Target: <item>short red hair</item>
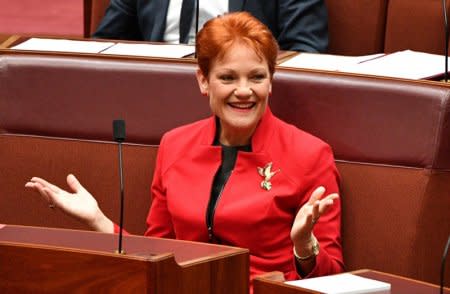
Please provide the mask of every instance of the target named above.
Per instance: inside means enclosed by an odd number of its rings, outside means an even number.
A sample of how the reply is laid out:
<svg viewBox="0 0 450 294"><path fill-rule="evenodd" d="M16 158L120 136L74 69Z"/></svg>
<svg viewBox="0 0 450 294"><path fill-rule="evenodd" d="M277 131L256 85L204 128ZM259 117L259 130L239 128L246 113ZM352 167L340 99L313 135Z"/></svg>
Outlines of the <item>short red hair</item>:
<svg viewBox="0 0 450 294"><path fill-rule="evenodd" d="M197 35L196 42L197 63L204 76L208 77L211 64L215 59L221 59L230 47L237 42L241 42L254 50L257 55L262 59L267 61L270 74L273 76L275 69L276 61L278 53L278 45L270 30L262 23L254 17L249 12L234 12L208 20Z"/></svg>

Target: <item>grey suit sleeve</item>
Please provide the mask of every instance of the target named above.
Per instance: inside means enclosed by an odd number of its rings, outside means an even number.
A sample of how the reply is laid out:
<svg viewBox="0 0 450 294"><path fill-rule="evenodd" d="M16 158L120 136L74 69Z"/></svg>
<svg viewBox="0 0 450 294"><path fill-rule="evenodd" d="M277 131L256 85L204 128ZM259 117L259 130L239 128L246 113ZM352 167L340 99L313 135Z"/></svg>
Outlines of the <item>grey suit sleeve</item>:
<svg viewBox="0 0 450 294"><path fill-rule="evenodd" d="M278 9L278 29L277 39L281 49L309 52L326 52L328 45L328 16L326 6L324 0L279 0Z"/></svg>
<svg viewBox="0 0 450 294"><path fill-rule="evenodd" d="M130 40L143 40L142 34L139 26L137 14L137 0L111 0L104 16L99 26L93 36L95 38L119 39Z"/></svg>

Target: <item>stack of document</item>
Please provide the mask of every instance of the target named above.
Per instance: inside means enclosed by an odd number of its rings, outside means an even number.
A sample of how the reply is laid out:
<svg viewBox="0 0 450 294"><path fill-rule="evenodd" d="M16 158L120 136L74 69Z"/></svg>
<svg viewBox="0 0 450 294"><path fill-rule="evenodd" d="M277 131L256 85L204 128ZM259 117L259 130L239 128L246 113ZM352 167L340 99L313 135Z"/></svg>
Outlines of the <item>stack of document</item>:
<svg viewBox="0 0 450 294"><path fill-rule="evenodd" d="M142 56L149 57L174 58L180 58L194 54L195 50L195 46L185 45L137 43L120 43L103 41L81 40L51 39L43 38L31 38L9 49L18 50L26 50L41 51L60 52L83 53L105 54L112 55Z"/></svg>
<svg viewBox="0 0 450 294"><path fill-rule="evenodd" d="M143 56L150 57L173 58L180 58L188 56L193 54L195 50L193 45L189 45L167 44L147 44L125 43L118 43L101 52L101 54L118 55Z"/></svg>
<svg viewBox="0 0 450 294"><path fill-rule="evenodd" d="M428 79L442 75L445 71L445 56L406 50L388 54L384 53L364 56L344 56L324 54L301 53L279 64L280 67L286 67L312 69L353 73L411 79ZM40 38L31 38L9 49L59 52L86 53L115 55L138 56L166 58L181 58L194 55L195 46L185 45L140 43L132 43L85 40L75 40Z"/></svg>
<svg viewBox="0 0 450 294"><path fill-rule="evenodd" d="M353 73L411 79L427 79L440 76L445 73L445 56L420 52L409 50L405 50L389 54L378 54L354 57L350 56L344 56L321 54L301 53L282 63L278 66L287 67L313 69Z"/></svg>
<svg viewBox="0 0 450 294"><path fill-rule="evenodd" d="M324 293L333 294L340 294L373 293L390 293L391 284L347 273L340 274L320 277L286 282L284 283L291 285Z"/></svg>
<svg viewBox="0 0 450 294"><path fill-rule="evenodd" d="M58 39L35 38L31 38L9 49L21 50L44 51L61 52L84 53L97 53L102 51L114 45L114 42L85 41Z"/></svg>

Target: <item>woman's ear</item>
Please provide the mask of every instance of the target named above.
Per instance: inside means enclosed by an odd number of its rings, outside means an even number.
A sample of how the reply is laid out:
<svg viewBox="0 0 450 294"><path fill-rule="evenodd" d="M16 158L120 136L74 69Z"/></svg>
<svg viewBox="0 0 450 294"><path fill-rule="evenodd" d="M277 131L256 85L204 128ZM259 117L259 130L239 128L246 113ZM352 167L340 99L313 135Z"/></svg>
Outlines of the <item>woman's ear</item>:
<svg viewBox="0 0 450 294"><path fill-rule="evenodd" d="M202 69L197 69L196 74L197 79L200 91L203 96L208 96L208 91L209 85L207 77L205 76L201 70Z"/></svg>

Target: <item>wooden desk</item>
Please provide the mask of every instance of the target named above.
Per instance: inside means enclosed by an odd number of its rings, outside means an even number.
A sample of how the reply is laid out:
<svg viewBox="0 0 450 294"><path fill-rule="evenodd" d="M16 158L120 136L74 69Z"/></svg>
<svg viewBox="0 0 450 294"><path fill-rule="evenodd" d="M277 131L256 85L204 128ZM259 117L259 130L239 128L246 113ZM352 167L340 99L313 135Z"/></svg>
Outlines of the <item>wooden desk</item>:
<svg viewBox="0 0 450 294"><path fill-rule="evenodd" d="M127 53L122 54L112 54L92 53L74 52L55 50L57 51L41 50L19 50L11 48L32 38L36 38L56 40L62 40L83 41L108 42L116 44L127 44L136 45L147 44L168 45L167 43L161 42L136 41L122 40L101 39L83 38L72 36L63 37L59 36L33 36L19 35L3 36L3 40L0 34L0 54L32 55L49 56L81 57L92 58L98 58L101 60L121 60L136 61L159 62L167 62L185 64L197 64L193 54L178 58L172 57L167 57L145 56ZM348 72L337 70L333 70L314 68L307 68L288 67L278 66L277 71L283 70L292 71L328 73L328 74L360 77L370 76L368 77L391 80L410 80L409 78L401 77L379 75L377 71L371 74L367 74L355 72ZM280 64L296 56L300 52L279 50L277 58L277 64ZM442 83L443 73L433 77L420 79L411 79L411 81L420 81L426 83ZM330 59L329 63L334 64Z"/></svg>
<svg viewBox="0 0 450 294"><path fill-rule="evenodd" d="M18 45L32 38L31 36L23 36L19 35L3 36L0 35L0 54L35 54L55 56L73 56L77 57L81 56L88 57L93 57L110 60L136 60L159 61L167 61L183 63L190 63L197 64L193 54L188 55L181 58L156 57L152 56L130 55L111 54L89 53L57 51L37 50L21 50L11 49L13 46ZM148 44L167 45L167 43L159 42L137 41L120 40L96 39L73 37L65 37L67 38L50 36L36 36L36 38L51 39L60 39L80 41L111 42L115 44ZM277 58L277 64L285 61L298 54L296 51L291 51L279 50Z"/></svg>
<svg viewBox="0 0 450 294"><path fill-rule="evenodd" d="M10 38L10 35L0 34L0 49L1 47L3 42L4 42Z"/></svg>
<svg viewBox="0 0 450 294"><path fill-rule="evenodd" d="M385 282L390 283L391 287L390 291L381 291L375 293L392 294L439 294L439 286L432 284L420 281L399 276L372 270L365 269L363 270L352 271L351 273L364 277ZM255 278L254 283L254 294L269 294L273 293L282 294L323 294L323 293L311 290L301 288L285 284L284 279L282 274L278 272L272 272ZM450 288L445 288L443 293L450 294Z"/></svg>
<svg viewBox="0 0 450 294"><path fill-rule="evenodd" d="M115 254L118 235L86 231L6 225L0 225L0 293L62 293L66 291L95 292L100 290L109 293L183 293L227 293L248 294L249 260L248 250L239 248L195 242L136 236L124 236L123 245L126 255Z"/></svg>

